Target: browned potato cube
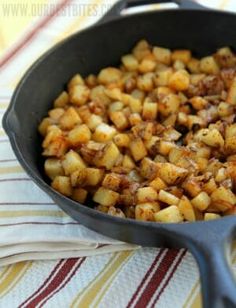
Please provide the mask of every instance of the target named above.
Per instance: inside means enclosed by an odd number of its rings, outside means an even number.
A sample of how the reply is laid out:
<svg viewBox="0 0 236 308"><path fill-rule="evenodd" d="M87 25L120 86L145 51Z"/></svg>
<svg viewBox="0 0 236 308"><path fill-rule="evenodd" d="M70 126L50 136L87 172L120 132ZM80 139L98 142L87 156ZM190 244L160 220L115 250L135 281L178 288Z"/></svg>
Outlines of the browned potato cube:
<svg viewBox="0 0 236 308"><path fill-rule="evenodd" d="M149 183L149 186L153 188L157 191L159 191L166 188L167 186L163 180L161 178L157 177L154 180Z"/></svg>
<svg viewBox="0 0 236 308"><path fill-rule="evenodd" d="M129 121L132 126L134 126L142 122L142 119L140 115L141 114L135 113L131 114L129 117Z"/></svg>
<svg viewBox="0 0 236 308"><path fill-rule="evenodd" d="M189 62L187 63L187 67L189 71L193 74L196 74L200 72L200 62L199 60L195 58L191 58Z"/></svg>
<svg viewBox="0 0 236 308"><path fill-rule="evenodd" d="M102 123L97 126L93 135L93 140L97 141L98 142L106 142L112 140L112 139L116 133L117 132L115 128L107 124L103 123Z"/></svg>
<svg viewBox="0 0 236 308"><path fill-rule="evenodd" d="M118 101L115 102L109 105L109 112L121 111L124 107L124 104L122 102Z"/></svg>
<svg viewBox="0 0 236 308"><path fill-rule="evenodd" d="M141 138L137 138L137 139L132 140L129 145L129 148L133 157L135 161L138 161L145 157L147 155L147 151L143 142Z"/></svg>
<svg viewBox="0 0 236 308"><path fill-rule="evenodd" d="M77 85L84 85L84 81L81 75L79 74L75 74L77 75L74 75L72 79L69 81L68 85L68 89L69 89Z"/></svg>
<svg viewBox="0 0 236 308"><path fill-rule="evenodd" d="M62 165L66 175L70 175L71 174L78 169L82 169L86 167L86 165L85 163L78 153L72 150L70 150L65 156L62 162Z"/></svg>
<svg viewBox="0 0 236 308"><path fill-rule="evenodd" d="M168 116L171 114L178 112L180 104L180 99L178 95L170 93L169 95L168 93L158 105L158 111L164 116Z"/></svg>
<svg viewBox="0 0 236 308"><path fill-rule="evenodd" d="M77 188L73 189L73 190L71 198L76 201L80 203L84 204L84 203L86 200L88 192L85 189L81 188Z"/></svg>
<svg viewBox="0 0 236 308"><path fill-rule="evenodd" d="M93 101L97 101L105 105L108 105L111 101L111 100L106 93L106 89L103 85L99 85L90 90L90 99Z"/></svg>
<svg viewBox="0 0 236 308"><path fill-rule="evenodd" d="M149 102L144 102L143 106L142 117L145 120L149 120L151 121L156 119L157 115L158 107L157 103Z"/></svg>
<svg viewBox="0 0 236 308"><path fill-rule="evenodd" d="M67 92L65 91L64 91L55 99L54 104L54 108L56 108L63 107L69 103L69 96Z"/></svg>
<svg viewBox="0 0 236 308"><path fill-rule="evenodd" d="M146 40L142 40L138 42L134 48L132 52L133 52L133 54L138 61L141 61L145 56L146 58L146 56L151 54L151 51L150 51L148 42Z"/></svg>
<svg viewBox="0 0 236 308"><path fill-rule="evenodd" d="M178 205L180 212L186 220L192 222L196 220L195 212L194 211L193 207L190 201L186 196L182 196L182 197Z"/></svg>
<svg viewBox="0 0 236 308"><path fill-rule="evenodd" d="M108 175L107 173L103 180L102 185L104 187L111 190L115 191L119 191L120 188L121 178L118 174L113 173L109 173Z"/></svg>
<svg viewBox="0 0 236 308"><path fill-rule="evenodd" d="M91 138L91 133L89 129L86 124L80 124L82 125L78 125L72 129L69 133L67 138L71 145L76 146L80 145L78 144L87 143Z"/></svg>
<svg viewBox="0 0 236 308"><path fill-rule="evenodd" d="M70 107L64 112L64 114L62 116L59 121L60 126L62 129L69 130L73 128L76 124L78 124L82 123L82 121L79 115L75 109L76 108Z"/></svg>
<svg viewBox="0 0 236 308"><path fill-rule="evenodd" d="M125 67L128 71L134 71L138 69L138 65L139 65L138 61L132 54L128 54L122 57L122 62Z"/></svg>
<svg viewBox="0 0 236 308"><path fill-rule="evenodd" d="M170 185L174 185L178 184L184 180L188 173L188 170L185 169L174 165L175 164L165 163L157 163L158 169L158 176L166 183Z"/></svg>
<svg viewBox="0 0 236 308"><path fill-rule="evenodd" d="M133 169L135 168L135 164L132 158L128 155L124 155L123 159L122 164L123 167L129 169Z"/></svg>
<svg viewBox="0 0 236 308"><path fill-rule="evenodd" d="M156 163L149 158L146 157L145 156L141 162L140 167L140 174L145 178L151 180L155 178L157 174L157 168Z"/></svg>
<svg viewBox="0 0 236 308"><path fill-rule="evenodd" d="M153 49L153 53L157 61L167 65L170 65L171 61L171 53L170 49L159 47L154 47Z"/></svg>
<svg viewBox="0 0 236 308"><path fill-rule="evenodd" d="M207 100L200 96L195 96L193 97L189 100L189 101L193 107L194 109L199 110L203 109L207 106L208 102Z"/></svg>
<svg viewBox="0 0 236 308"><path fill-rule="evenodd" d="M221 67L225 67L227 68L234 67L236 63L236 59L233 53L229 47L224 47L222 48L221 48L216 52L215 57L217 61Z"/></svg>
<svg viewBox="0 0 236 308"><path fill-rule="evenodd" d="M144 91L151 91L153 89L154 85L154 77L155 77L154 73L149 72L151 73L146 73L143 75L139 75L137 79L137 86L139 90Z"/></svg>
<svg viewBox="0 0 236 308"><path fill-rule="evenodd" d="M161 70L157 72L156 73L154 81L156 86L168 86L169 82L169 80L171 76L173 73L173 69L169 68L167 68L162 70Z"/></svg>
<svg viewBox="0 0 236 308"><path fill-rule="evenodd" d="M156 61L151 58L145 57L141 62L138 67L138 70L142 73L146 73L154 71L156 67Z"/></svg>
<svg viewBox="0 0 236 308"><path fill-rule="evenodd" d="M211 201L211 199L206 192L203 192L199 193L196 197L191 200L192 205L198 209L198 210L202 211L206 210L209 205L210 205Z"/></svg>
<svg viewBox="0 0 236 308"><path fill-rule="evenodd" d="M222 217L218 214L212 213L205 213L204 216L204 220L206 221L213 220L221 218Z"/></svg>
<svg viewBox="0 0 236 308"><path fill-rule="evenodd" d="M231 113L232 115L232 105L229 104L224 102L222 102L218 105L217 110L220 117L225 117L230 115Z"/></svg>
<svg viewBox="0 0 236 308"><path fill-rule="evenodd" d="M65 112L63 108L56 108L49 110L48 114L50 118L55 122L53 123L58 123L58 121L60 118L64 113Z"/></svg>
<svg viewBox="0 0 236 308"><path fill-rule="evenodd" d="M52 188L53 188L62 194L66 196L71 196L72 194L72 189L70 181L70 178L66 176L56 176L51 184Z"/></svg>
<svg viewBox="0 0 236 308"><path fill-rule="evenodd" d="M188 89L190 83L190 79L189 75L187 71L182 69L183 70L179 70L172 74L169 79L169 86L173 89L177 91L183 91Z"/></svg>
<svg viewBox="0 0 236 308"><path fill-rule="evenodd" d="M183 221L183 217L181 213L180 212L179 208L175 205L172 205L168 207L164 209L163 209L158 212L154 214L155 221L159 222L168 223L178 223Z"/></svg>
<svg viewBox="0 0 236 308"><path fill-rule="evenodd" d="M89 186L97 186L102 180L104 175L104 171L103 169L91 168L86 168L86 185Z"/></svg>
<svg viewBox="0 0 236 308"><path fill-rule="evenodd" d="M113 139L115 143L118 147L128 147L130 142L130 138L129 135L125 134L118 134L114 136Z"/></svg>
<svg viewBox="0 0 236 308"><path fill-rule="evenodd" d="M108 207L108 209L107 214L113 216L117 217L124 218L126 217L124 213L121 209L113 207L114 206L112 206Z"/></svg>
<svg viewBox="0 0 236 308"><path fill-rule="evenodd" d="M236 198L234 194L233 194L231 190L225 188L225 187L222 186L218 188L211 194L211 197L212 205L218 209L223 212L227 210L232 208L236 203Z"/></svg>
<svg viewBox="0 0 236 308"><path fill-rule="evenodd" d="M86 124L91 131L94 131L98 125L102 124L103 120L102 117L95 114L92 114L86 121L85 120Z"/></svg>
<svg viewBox="0 0 236 308"><path fill-rule="evenodd" d="M113 67L108 67L101 70L98 76L98 80L101 84L105 84L106 85L111 83L115 83L119 82L122 76L122 72L118 69Z"/></svg>
<svg viewBox="0 0 236 308"><path fill-rule="evenodd" d="M119 194L118 193L111 190L107 189L103 187L100 187L96 192L93 197L93 201L104 206L115 206L119 198Z"/></svg>
<svg viewBox="0 0 236 308"><path fill-rule="evenodd" d="M224 145L224 140L220 132L216 129L209 129L205 128L207 129L202 129L197 132L196 136L196 140L198 140L205 143L207 145L213 147L223 147Z"/></svg>
<svg viewBox="0 0 236 308"><path fill-rule="evenodd" d="M59 176L64 175L64 171L62 167L61 161L59 159L53 158L49 158L45 160L44 167L45 172L50 179L52 180L57 176Z"/></svg>
<svg viewBox="0 0 236 308"><path fill-rule="evenodd" d="M88 100L89 99L90 91L88 87L84 85L76 85L71 88L70 88L69 92L69 96L70 102L76 105L81 105L85 104Z"/></svg>
<svg viewBox="0 0 236 308"><path fill-rule="evenodd" d="M98 151L98 152L94 158L94 162L97 166L104 167L108 170L111 170L112 168L116 163L120 155L120 152L116 145L112 142L109 142L102 151Z"/></svg>
<svg viewBox="0 0 236 308"><path fill-rule="evenodd" d="M110 118L111 120L115 125L117 129L122 130L126 129L129 125L129 123L126 117L122 111L117 111L113 112L110 112Z"/></svg>
<svg viewBox="0 0 236 308"><path fill-rule="evenodd" d="M173 62L178 60L184 63L184 64L188 64L191 58L191 51L186 49L181 49L183 50L176 50L172 52L171 57L171 58Z"/></svg>
<svg viewBox="0 0 236 308"><path fill-rule="evenodd" d="M152 201L156 201L158 199L158 195L156 191L151 187L142 187L144 188L139 188L136 193L137 203L143 203Z"/></svg>
<svg viewBox="0 0 236 308"><path fill-rule="evenodd" d="M225 149L231 154L235 153L236 151L236 124L232 124L232 125L227 126L225 130Z"/></svg>
<svg viewBox="0 0 236 308"><path fill-rule="evenodd" d="M38 128L39 133L44 137L46 136L48 128L50 125L54 124L54 123L53 119L52 119L48 117L47 117L43 119L40 124Z"/></svg>
<svg viewBox="0 0 236 308"><path fill-rule="evenodd" d="M217 63L214 58L215 57L209 56L205 57L200 60L200 68L201 72L208 74L218 74L219 72L219 67Z"/></svg>
<svg viewBox="0 0 236 308"><path fill-rule="evenodd" d="M154 221L154 213L158 212L160 210L160 206L158 202L144 202L146 203L137 204L135 207L135 219L142 221Z"/></svg>
<svg viewBox="0 0 236 308"><path fill-rule="evenodd" d="M158 200L163 202L169 205L177 205L179 202L179 198L178 198L174 195L166 191L162 190L160 190L158 196Z"/></svg>

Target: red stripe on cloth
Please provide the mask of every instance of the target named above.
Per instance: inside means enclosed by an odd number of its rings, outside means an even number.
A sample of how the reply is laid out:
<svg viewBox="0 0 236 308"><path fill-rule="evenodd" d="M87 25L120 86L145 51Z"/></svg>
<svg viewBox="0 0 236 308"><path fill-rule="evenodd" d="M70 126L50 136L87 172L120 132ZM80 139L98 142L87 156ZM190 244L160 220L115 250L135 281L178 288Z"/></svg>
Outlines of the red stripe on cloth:
<svg viewBox="0 0 236 308"><path fill-rule="evenodd" d="M150 280L139 299L135 305L136 308L146 307L150 300L154 294L157 288L163 280L165 277L167 273L169 268L179 253L179 250L172 249L168 250L168 251L158 267L153 275Z"/></svg>
<svg viewBox="0 0 236 308"><path fill-rule="evenodd" d="M19 308L22 307L24 307L25 304L40 292L47 284L52 278L54 274L61 265L61 264L66 261L62 259L62 260L59 261L53 269L47 278L39 288L29 297L21 304L20 303ZM25 307L27 307L26 305Z"/></svg>
<svg viewBox="0 0 236 308"><path fill-rule="evenodd" d="M41 20L39 24L34 28L24 37L22 41L15 45L13 49L3 57L0 61L0 68L1 68L7 64L17 53L31 41L37 33L51 21L52 21L55 16L57 16L58 12L61 10L71 2L71 0L63 0L62 2L57 5L54 11Z"/></svg>
<svg viewBox="0 0 236 308"><path fill-rule="evenodd" d="M140 291L144 284L151 274L153 269L163 253L164 253L165 249L161 248L163 249L160 249L157 255L147 271L141 282L133 295L129 302L127 306L127 308L131 307L132 303L133 304L137 297Z"/></svg>
<svg viewBox="0 0 236 308"><path fill-rule="evenodd" d="M185 255L187 251L188 250L184 250L180 256L174 267L172 271L167 278L164 284L159 292L156 297L151 307L153 308L159 299L161 295L169 283L169 282L173 276L182 260Z"/></svg>
<svg viewBox="0 0 236 308"><path fill-rule="evenodd" d="M42 301L41 302L39 306L39 307L43 307L46 302L50 299L57 293L66 286L75 274L78 271L82 264L85 260L87 258L84 258L86 257L82 258L80 262L75 268L72 272L71 274L58 289L54 290L55 291L51 293L51 295L46 298Z"/></svg>
<svg viewBox="0 0 236 308"><path fill-rule="evenodd" d="M58 272L49 283L46 288L42 289L42 291L35 297L30 300L24 307L30 308L34 308L39 304L56 289L61 285L71 272L74 268L79 259L75 258L73 258L66 260L66 261L59 270Z"/></svg>

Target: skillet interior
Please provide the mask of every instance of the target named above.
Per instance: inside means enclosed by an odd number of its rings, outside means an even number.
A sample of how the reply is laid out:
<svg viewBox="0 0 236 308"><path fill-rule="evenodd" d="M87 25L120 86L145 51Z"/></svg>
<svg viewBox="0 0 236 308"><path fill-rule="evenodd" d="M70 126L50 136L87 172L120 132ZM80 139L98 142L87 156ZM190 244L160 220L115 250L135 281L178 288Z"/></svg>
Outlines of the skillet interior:
<svg viewBox="0 0 236 308"><path fill-rule="evenodd" d="M9 114L9 118L14 132L13 148L17 150L17 155L20 161L36 182L69 214L90 228L115 238L145 245L167 245L175 246L179 244L178 238L174 234L165 234L167 230L184 230L186 224L172 225L149 223L143 223L111 217L77 204L71 200L53 191L45 182L42 170L41 147L41 140L37 132L37 127L40 121L46 114L54 99L64 88L71 76L78 72L85 76L90 73L97 73L101 68L111 65L117 65L121 56L129 51L139 39L144 38L154 45L165 46L171 48L187 48L193 50L196 56L208 55L221 46L230 46L236 48L236 19L234 14L214 12L214 11L169 10L160 12L145 13L121 18L111 22L90 28L66 40L38 60L28 72L20 83L13 98ZM223 218L227 225L235 217ZM193 224L197 226L210 223L208 222L201 222ZM140 227L140 232L136 234L136 226ZM215 226L220 222L214 222Z"/></svg>

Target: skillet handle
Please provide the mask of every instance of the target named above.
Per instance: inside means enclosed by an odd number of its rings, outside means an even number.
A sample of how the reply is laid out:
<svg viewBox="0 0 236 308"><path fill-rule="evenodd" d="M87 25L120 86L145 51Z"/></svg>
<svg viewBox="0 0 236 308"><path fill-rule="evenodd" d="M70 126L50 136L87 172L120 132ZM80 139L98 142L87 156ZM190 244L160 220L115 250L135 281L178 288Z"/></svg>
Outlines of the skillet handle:
<svg viewBox="0 0 236 308"><path fill-rule="evenodd" d="M121 15L122 10L133 7L144 5L154 4L169 3L174 3L178 5L180 9L208 9L205 7L198 3L193 0L121 0L114 4L108 12L100 19L98 23L103 23L113 19Z"/></svg>
<svg viewBox="0 0 236 308"><path fill-rule="evenodd" d="M187 238L191 240L189 242L186 238L186 246L193 254L198 264L200 272L203 301L203 308L236 308L236 283L230 268L229 265L230 257L230 251L235 233L235 229L236 225L234 216L232 220L226 219L212 222L208 222L205 226L203 225L201 230L195 225L190 226L189 234L192 234Z"/></svg>

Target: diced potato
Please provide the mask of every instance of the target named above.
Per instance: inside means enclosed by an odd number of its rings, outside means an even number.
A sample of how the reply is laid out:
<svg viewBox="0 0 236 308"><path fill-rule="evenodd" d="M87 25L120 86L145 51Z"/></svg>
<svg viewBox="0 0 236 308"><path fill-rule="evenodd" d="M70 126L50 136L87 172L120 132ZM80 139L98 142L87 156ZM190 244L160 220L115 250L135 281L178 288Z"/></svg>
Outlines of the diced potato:
<svg viewBox="0 0 236 308"><path fill-rule="evenodd" d="M154 85L154 77L155 77L154 73L153 73L150 72L143 75L139 75L137 79L137 87L142 91L151 91L153 89Z"/></svg>
<svg viewBox="0 0 236 308"><path fill-rule="evenodd" d="M106 93L106 89L103 85L99 85L90 90L90 99L93 101L97 101L105 105L108 105L111 101L111 100Z"/></svg>
<svg viewBox="0 0 236 308"><path fill-rule="evenodd" d="M118 191L120 187L121 179L121 177L117 174L113 173L109 173L108 175L107 173L103 180L102 185L102 186L106 188L114 191Z"/></svg>
<svg viewBox="0 0 236 308"><path fill-rule="evenodd" d="M57 176L59 176L64 175L64 171L62 167L61 161L59 159L53 158L49 158L45 160L44 167L45 172L50 179L52 180Z"/></svg>
<svg viewBox="0 0 236 308"><path fill-rule="evenodd" d="M115 143L118 147L128 147L130 143L130 138L128 134L123 134L119 133L121 134L116 134L113 138L113 139Z"/></svg>
<svg viewBox="0 0 236 308"><path fill-rule="evenodd" d="M218 214L212 213L205 213L204 216L204 220L206 221L213 220L221 218L222 217Z"/></svg>
<svg viewBox="0 0 236 308"><path fill-rule="evenodd" d="M157 72L156 73L154 81L156 86L167 86L169 84L169 80L172 74L173 74L173 70L170 68L166 68L168 69L161 70Z"/></svg>
<svg viewBox="0 0 236 308"><path fill-rule="evenodd" d="M160 206L158 202L144 202L146 203L137 204L135 207L135 219L142 221L154 221L154 213L156 213L160 210Z"/></svg>
<svg viewBox="0 0 236 308"><path fill-rule="evenodd" d="M79 115L75 109L76 108L70 107L69 107L64 113L60 119L59 122L61 128L67 130L69 130L73 128L76 124L81 124L82 122L82 121Z"/></svg>
<svg viewBox="0 0 236 308"><path fill-rule="evenodd" d="M202 211L206 210L209 205L210 205L211 201L211 199L206 192L200 192L196 197L191 200L192 205L198 209L198 210Z"/></svg>
<svg viewBox="0 0 236 308"><path fill-rule="evenodd" d="M151 187L142 187L137 190L136 199L137 197L137 203L143 203L147 202L156 201L158 199L158 195L156 191L156 190Z"/></svg>
<svg viewBox="0 0 236 308"><path fill-rule="evenodd" d="M142 122L142 119L140 115L141 114L135 113L131 114L129 117L129 121L132 126L134 126Z"/></svg>
<svg viewBox="0 0 236 308"><path fill-rule="evenodd" d="M157 163L158 169L158 176L166 183L170 185L174 185L178 184L184 180L188 173L188 170L185 169L174 165L175 164L165 163Z"/></svg>
<svg viewBox="0 0 236 308"><path fill-rule="evenodd" d="M97 186L102 180L104 175L104 171L103 169L91 168L86 168L86 185L89 186Z"/></svg>
<svg viewBox="0 0 236 308"><path fill-rule="evenodd" d="M60 157L63 155L64 155L68 148L68 143L61 131L57 126L51 126L42 144L42 146L44 149L43 155L46 156L53 156Z"/></svg>
<svg viewBox="0 0 236 308"><path fill-rule="evenodd" d="M142 114L142 118L145 120L149 120L151 121L156 119L157 115L158 107L157 103L149 102L144 102Z"/></svg>
<svg viewBox="0 0 236 308"><path fill-rule="evenodd" d="M225 130L225 149L231 154L232 154L236 153L236 124L232 124L232 125L227 126Z"/></svg>
<svg viewBox="0 0 236 308"><path fill-rule="evenodd" d="M107 214L113 216L117 217L124 218L126 217L124 213L121 209L111 206L108 208Z"/></svg>
<svg viewBox="0 0 236 308"><path fill-rule="evenodd" d="M85 80L87 86L89 87L93 87L97 86L97 77L93 74L91 74L87 76Z"/></svg>
<svg viewBox="0 0 236 308"><path fill-rule="evenodd" d="M194 96L194 97L189 100L189 101L193 107L194 109L199 110L204 109L208 103L208 101L202 97L200 96Z"/></svg>
<svg viewBox="0 0 236 308"><path fill-rule="evenodd" d="M224 47L222 48L221 48L216 52L215 57L217 61L221 67L225 67L227 68L234 67L236 63L236 59L232 51L229 47Z"/></svg>
<svg viewBox="0 0 236 308"><path fill-rule="evenodd" d="M102 123L97 126L93 135L93 140L97 141L98 142L106 142L112 140L112 139L116 133L116 129L108 124Z"/></svg>
<svg viewBox="0 0 236 308"><path fill-rule="evenodd" d="M115 102L109 105L109 112L121 111L124 107L124 104L122 102L118 101Z"/></svg>
<svg viewBox="0 0 236 308"><path fill-rule="evenodd" d="M120 152L116 145L112 142L108 142L108 143L105 147L101 152L99 150L98 152L95 156L94 159L94 163L98 166L104 167L108 170L109 170L114 166L120 155Z"/></svg>
<svg viewBox="0 0 236 308"><path fill-rule="evenodd" d="M215 177L215 181L218 182L218 183L223 181L227 179L227 173L225 168L220 168L217 172L216 176Z"/></svg>
<svg viewBox="0 0 236 308"><path fill-rule="evenodd" d="M217 110L220 117L225 117L230 115L231 113L232 115L232 106L230 104L223 102L222 102L218 105Z"/></svg>
<svg viewBox="0 0 236 308"><path fill-rule="evenodd" d="M70 174L70 178L72 187L81 187L86 185L86 174L87 176L86 168L81 168L83 169L76 169L76 171L75 171Z"/></svg>
<svg viewBox="0 0 236 308"><path fill-rule="evenodd" d="M192 222L196 220L196 218L194 210L192 205L190 201L186 196L182 196L182 197L178 204L178 209L179 207L180 212L186 220Z"/></svg>
<svg viewBox="0 0 236 308"><path fill-rule="evenodd" d="M54 104L54 108L58 108L63 107L69 103L69 96L67 92L65 91L64 91L55 99Z"/></svg>
<svg viewBox="0 0 236 308"><path fill-rule="evenodd" d="M85 104L88 100L89 99L90 91L88 87L84 85L74 85L69 91L69 98L71 103L77 105L81 105Z"/></svg>
<svg viewBox="0 0 236 308"><path fill-rule="evenodd" d="M104 93L111 99L117 101L122 101L122 96L124 95L119 88L104 88Z"/></svg>
<svg viewBox="0 0 236 308"><path fill-rule="evenodd" d="M91 131L94 131L98 125L102 124L103 120L101 117L95 114L92 114L88 120L87 118L86 122L85 120L86 124Z"/></svg>
<svg viewBox="0 0 236 308"><path fill-rule="evenodd" d="M173 62L178 60L184 63L184 64L188 64L191 58L191 51L186 49L181 49L183 50L176 50L172 52L171 57L171 58Z"/></svg>
<svg viewBox="0 0 236 308"><path fill-rule="evenodd" d="M164 209L163 209L156 213L154 213L154 217L156 222L169 223L178 223L183 221L183 217L181 213L180 212L179 208L175 205L172 205L168 207Z"/></svg>
<svg viewBox="0 0 236 308"><path fill-rule="evenodd" d="M128 127L129 123L126 117L122 111L117 111L113 112L110 112L110 118L112 122L113 122L117 129L122 130L126 129Z"/></svg>
<svg viewBox="0 0 236 308"><path fill-rule="evenodd" d="M148 42L146 40L142 40L138 42L134 48L132 52L133 52L133 54L138 61L140 61L145 57L148 55L152 54L151 53L150 51Z"/></svg>
<svg viewBox="0 0 236 308"><path fill-rule="evenodd" d="M170 65L171 61L171 53L170 49L159 47L154 47L153 49L153 53L157 61L167 65Z"/></svg>
<svg viewBox="0 0 236 308"><path fill-rule="evenodd" d="M101 70L98 76L98 80L101 84L105 84L105 85L113 83L115 83L119 82L122 76L122 72L118 69L113 67L108 67Z"/></svg>
<svg viewBox="0 0 236 308"><path fill-rule="evenodd" d="M164 156L169 154L172 149L176 147L176 145L172 142L171 141L161 140L159 143L158 152L163 155L164 155Z"/></svg>
<svg viewBox="0 0 236 308"><path fill-rule="evenodd" d="M207 74L218 74L219 72L219 67L217 63L214 58L215 57L209 56L205 57L200 60L200 71Z"/></svg>
<svg viewBox="0 0 236 308"><path fill-rule="evenodd" d="M66 196L71 196L72 194L72 189L70 181L70 178L66 176L56 176L51 184L52 188L53 188L62 194Z"/></svg>
<svg viewBox="0 0 236 308"><path fill-rule="evenodd" d="M40 134L44 137L46 136L48 128L50 125L54 124L54 123L53 119L52 119L48 117L47 117L43 119L39 125L38 130Z"/></svg>
<svg viewBox="0 0 236 308"><path fill-rule="evenodd" d="M62 161L62 165L66 175L69 175L78 169L82 169L86 167L86 165L85 163L78 153L72 150L70 150L65 156L63 160Z"/></svg>
<svg viewBox="0 0 236 308"><path fill-rule="evenodd" d="M202 190L202 186L197 179L198 178L190 177L186 179L182 185L182 186L186 192L186 193L192 197L194 197L198 195Z"/></svg>
<svg viewBox="0 0 236 308"><path fill-rule="evenodd" d="M188 70L192 73L195 73L196 74L200 72L200 62L199 60L195 58L191 58L189 62L188 61L187 66Z"/></svg>
<svg viewBox="0 0 236 308"><path fill-rule="evenodd" d="M118 193L111 190L107 189L103 187L100 187L96 192L93 197L93 201L104 206L115 206L119 198L119 194Z"/></svg>
<svg viewBox="0 0 236 308"><path fill-rule="evenodd" d="M139 64L138 68L141 73L146 73L154 71L156 67L156 61L150 58L144 57L146 58L142 59L141 63Z"/></svg>
<svg viewBox="0 0 236 308"><path fill-rule="evenodd" d="M190 82L190 80L189 75L187 71L182 69L183 70L179 70L172 74L169 79L169 86L173 89L177 91L183 91L188 89Z"/></svg>
<svg viewBox="0 0 236 308"><path fill-rule="evenodd" d="M58 121L60 118L64 113L65 112L63 108L53 108L55 109L51 109L48 113L49 117L55 122L53 123L58 123Z"/></svg>
<svg viewBox="0 0 236 308"><path fill-rule="evenodd" d="M212 147L223 147L224 145L224 140L220 132L216 129L210 129L212 130L205 128L207 129L202 129L197 132L196 139L203 142L207 145L211 146Z"/></svg>
<svg viewBox="0 0 236 308"><path fill-rule="evenodd" d="M157 167L155 162L154 162L150 159L146 157L141 161L140 168L140 174L145 178L151 180L155 178L157 174Z"/></svg>
<svg viewBox="0 0 236 308"><path fill-rule="evenodd" d="M225 187L222 186L218 188L211 194L212 205L218 209L223 212L227 210L232 208L236 203L236 198L234 194L233 194L231 190L225 188Z"/></svg>
<svg viewBox="0 0 236 308"><path fill-rule="evenodd" d="M142 109L142 105L141 100L135 98L130 95L123 95L122 98L124 103L128 105L129 106L132 113L141 113Z"/></svg>
<svg viewBox="0 0 236 308"><path fill-rule="evenodd" d="M81 188L77 188L73 189L73 190L71 198L76 201L83 204L85 203L88 193L85 189Z"/></svg>
<svg viewBox="0 0 236 308"><path fill-rule="evenodd" d="M179 202L179 198L178 198L174 195L166 191L162 190L160 190L158 196L158 200L170 205L177 205Z"/></svg>
<svg viewBox="0 0 236 308"><path fill-rule="evenodd" d="M211 178L209 181L204 184L202 189L207 193L210 194L215 190L217 189L217 186L215 181L214 178Z"/></svg>
<svg viewBox="0 0 236 308"><path fill-rule="evenodd" d="M136 139L132 140L129 145L129 148L133 157L135 161L138 161L145 157L147 155L147 151L143 142L140 137Z"/></svg>
<svg viewBox="0 0 236 308"><path fill-rule="evenodd" d="M175 71L176 69L176 71L185 69L185 65L182 61L178 60L176 60L175 62L174 60L173 67Z"/></svg>
<svg viewBox="0 0 236 308"><path fill-rule="evenodd" d="M72 79L69 81L68 85L68 89L69 89L77 85L84 85L84 81L81 75L79 74L75 74L77 75L74 75Z"/></svg>
<svg viewBox="0 0 236 308"><path fill-rule="evenodd" d="M72 129L69 133L67 138L71 145L76 146L80 145L78 144L87 143L91 138L91 133L87 125L83 124L79 125L78 125Z"/></svg>
<svg viewBox="0 0 236 308"><path fill-rule="evenodd" d="M163 180L161 178L157 177L149 183L149 186L155 189L157 192L161 190L166 188L167 186Z"/></svg>
<svg viewBox="0 0 236 308"><path fill-rule="evenodd" d="M124 155L123 159L122 164L123 167L129 169L133 169L135 168L135 164L132 158L128 155Z"/></svg>
<svg viewBox="0 0 236 308"><path fill-rule="evenodd" d="M180 104L180 100L178 95L170 93L169 95L168 93L158 105L158 109L160 113L164 116L167 116L174 113L178 112Z"/></svg>
<svg viewBox="0 0 236 308"><path fill-rule="evenodd" d="M134 71L138 69L138 65L139 65L138 61L132 54L128 54L122 57L122 62L125 67L128 71Z"/></svg>

